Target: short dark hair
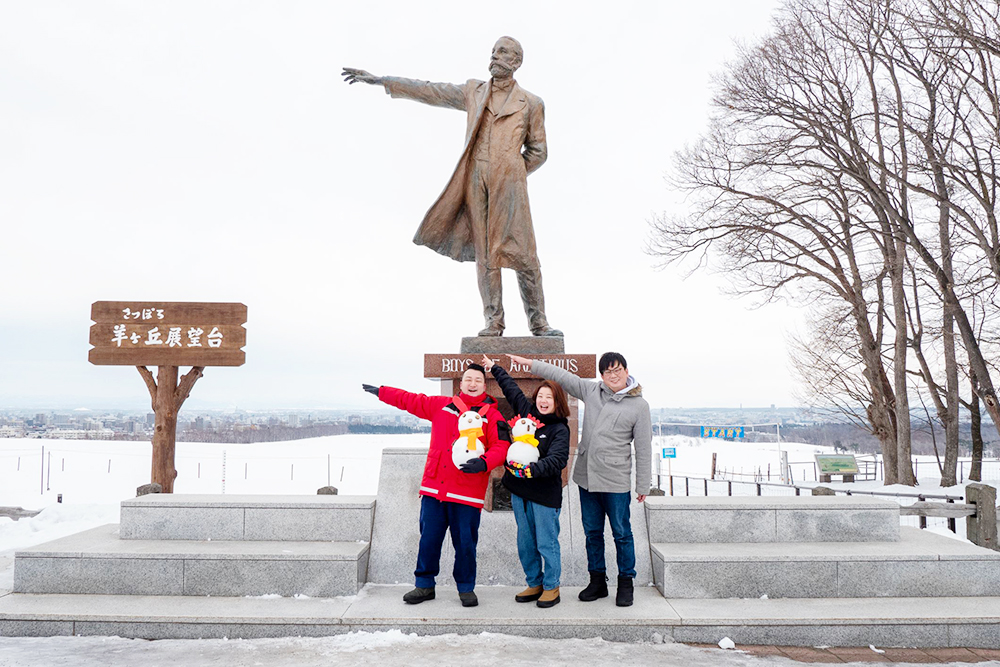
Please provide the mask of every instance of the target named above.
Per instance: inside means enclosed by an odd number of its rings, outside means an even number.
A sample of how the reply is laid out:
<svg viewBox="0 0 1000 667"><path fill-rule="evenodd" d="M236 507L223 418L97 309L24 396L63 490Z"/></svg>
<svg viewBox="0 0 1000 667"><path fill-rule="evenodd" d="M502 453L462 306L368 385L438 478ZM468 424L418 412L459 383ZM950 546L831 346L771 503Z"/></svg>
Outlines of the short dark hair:
<svg viewBox="0 0 1000 667"><path fill-rule="evenodd" d="M487 377L485 369L482 365L475 363L471 363L466 369L466 371L470 370L474 370L480 372L483 376L485 381ZM463 371L463 377L465 372Z"/></svg>
<svg viewBox="0 0 1000 667"><path fill-rule="evenodd" d="M537 404L537 397L541 388L549 388L553 394L554 404L554 412L555 416L561 418L569 418L570 414L570 410L567 397L565 392L561 386L551 381L545 380L535 391L532 397L532 402Z"/></svg>
<svg viewBox="0 0 1000 667"><path fill-rule="evenodd" d="M606 352L601 356L598 367L600 373L602 374L617 362L623 367L627 369L627 363L625 357L621 354L617 352Z"/></svg>

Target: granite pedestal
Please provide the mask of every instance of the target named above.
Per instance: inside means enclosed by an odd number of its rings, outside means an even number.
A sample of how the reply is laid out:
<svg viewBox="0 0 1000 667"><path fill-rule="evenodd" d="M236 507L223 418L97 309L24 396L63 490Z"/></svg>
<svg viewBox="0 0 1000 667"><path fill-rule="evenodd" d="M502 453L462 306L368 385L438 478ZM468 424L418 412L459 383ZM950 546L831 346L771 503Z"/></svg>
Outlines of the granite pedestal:
<svg viewBox="0 0 1000 667"><path fill-rule="evenodd" d="M419 537L419 485L427 451L423 448L386 448L383 452L379 483L380 491L376 505L368 581L379 584L413 583ZM479 586L497 585L512 586L525 585L525 578L517 555L516 528L513 513L495 511L482 513L477 554L477 582ZM560 536L562 575L562 585L585 585L589 578L580 512L578 487L572 483L563 489L563 505L560 517ZM653 583L644 508L633 499L631 515L637 562L637 587ZM446 538L441 560L441 573L437 581L439 586L454 586L451 569L455 558L450 541ZM617 575L615 549L609 527L606 533L606 559L609 575L613 582Z"/></svg>

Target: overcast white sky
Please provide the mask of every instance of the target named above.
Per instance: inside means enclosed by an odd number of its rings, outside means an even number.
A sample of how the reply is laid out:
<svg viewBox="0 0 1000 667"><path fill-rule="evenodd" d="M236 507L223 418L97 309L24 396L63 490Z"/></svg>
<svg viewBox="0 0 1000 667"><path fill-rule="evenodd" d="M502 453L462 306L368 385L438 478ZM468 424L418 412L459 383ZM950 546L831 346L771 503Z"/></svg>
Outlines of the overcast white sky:
<svg viewBox="0 0 1000 667"><path fill-rule="evenodd" d="M249 306L247 365L209 370L192 393L188 407L373 407L360 382L436 391L421 375L424 352L457 352L461 338L483 327L473 264L459 264L411 243L414 230L450 176L463 144L464 113L391 99L378 87L343 84L338 72L345 64L382 74L455 82L487 77L488 55L497 36L510 34L522 42L526 58L516 77L523 87L545 99L549 160L528 182L550 322L565 332L568 353L623 352L653 407L790 405L794 402L783 337L798 317L784 305L757 309L719 294L726 276L699 275L683 281L679 270L658 271L643 249L652 214L683 204L662 182L673 152L704 131L711 77L733 53L733 40L750 40L766 31L776 0L641 1L554 3L209 1L160 3L0 1L0 406L144 406L149 397L135 368L90 365L87 361L90 303L99 300L240 301ZM504 276L509 335L528 334L513 274Z"/></svg>

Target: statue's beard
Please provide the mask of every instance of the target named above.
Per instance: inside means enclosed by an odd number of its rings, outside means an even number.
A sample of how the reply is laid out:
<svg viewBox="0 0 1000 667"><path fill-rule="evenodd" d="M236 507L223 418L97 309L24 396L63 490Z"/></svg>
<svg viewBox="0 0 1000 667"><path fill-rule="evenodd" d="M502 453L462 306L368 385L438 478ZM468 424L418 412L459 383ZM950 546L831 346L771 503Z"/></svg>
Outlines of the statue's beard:
<svg viewBox="0 0 1000 667"><path fill-rule="evenodd" d="M514 70L510 67L500 62L494 62L490 64L489 70L491 74L495 77L506 75L511 75Z"/></svg>

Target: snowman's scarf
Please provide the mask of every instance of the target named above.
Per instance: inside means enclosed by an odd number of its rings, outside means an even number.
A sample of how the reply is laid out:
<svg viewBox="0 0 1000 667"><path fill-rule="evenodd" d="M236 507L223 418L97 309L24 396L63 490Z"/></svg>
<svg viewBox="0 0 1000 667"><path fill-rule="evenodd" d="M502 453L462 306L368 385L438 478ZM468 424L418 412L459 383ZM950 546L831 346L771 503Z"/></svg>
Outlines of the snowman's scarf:
<svg viewBox="0 0 1000 667"><path fill-rule="evenodd" d="M537 448L539 445L539 441L532 433L527 433L522 435L516 436L513 439L514 442L522 442Z"/></svg>
<svg viewBox="0 0 1000 667"><path fill-rule="evenodd" d="M481 427L477 427L458 431L461 438L467 438L467 447L468 451L475 451L477 447L477 443L479 438L483 437L484 433Z"/></svg>

